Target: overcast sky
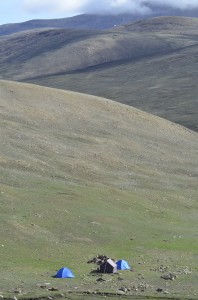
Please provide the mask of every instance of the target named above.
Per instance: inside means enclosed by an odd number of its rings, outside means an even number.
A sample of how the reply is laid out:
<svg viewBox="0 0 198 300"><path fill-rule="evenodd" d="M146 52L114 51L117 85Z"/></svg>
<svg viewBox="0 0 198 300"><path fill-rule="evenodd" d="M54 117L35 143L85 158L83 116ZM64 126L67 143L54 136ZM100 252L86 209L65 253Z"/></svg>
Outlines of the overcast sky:
<svg viewBox="0 0 198 300"><path fill-rule="evenodd" d="M191 9L198 8L198 0L0 0L0 24L20 22L32 19L36 19L57 18L67 17L84 13L119 13L130 12L136 14L148 14L151 10L150 5L157 5L161 6L166 5L174 8L185 9Z"/></svg>

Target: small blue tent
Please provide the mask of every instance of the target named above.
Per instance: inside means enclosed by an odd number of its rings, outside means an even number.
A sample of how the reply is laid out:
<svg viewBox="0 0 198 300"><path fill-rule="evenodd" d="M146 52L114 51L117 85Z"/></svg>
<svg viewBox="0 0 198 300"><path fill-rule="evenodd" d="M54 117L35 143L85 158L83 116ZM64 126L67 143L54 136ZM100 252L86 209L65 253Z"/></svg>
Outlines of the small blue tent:
<svg viewBox="0 0 198 300"><path fill-rule="evenodd" d="M65 267L64 267L60 269L55 276L57 278L73 278L75 277L71 270Z"/></svg>
<svg viewBox="0 0 198 300"><path fill-rule="evenodd" d="M117 266L117 269L120 270L129 270L130 268L130 267L127 261L123 260L120 260L116 262Z"/></svg>

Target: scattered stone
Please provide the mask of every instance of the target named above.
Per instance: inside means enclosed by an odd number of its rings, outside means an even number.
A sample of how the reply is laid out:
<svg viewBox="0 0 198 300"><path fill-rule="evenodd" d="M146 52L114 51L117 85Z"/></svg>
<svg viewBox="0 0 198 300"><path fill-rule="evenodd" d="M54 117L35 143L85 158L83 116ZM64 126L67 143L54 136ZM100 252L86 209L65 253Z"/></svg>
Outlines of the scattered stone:
<svg viewBox="0 0 198 300"><path fill-rule="evenodd" d="M188 274L193 273L187 268L183 270L184 275L185 274Z"/></svg>
<svg viewBox="0 0 198 300"><path fill-rule="evenodd" d="M21 293L21 289L18 289L18 288L14 290L14 293L16 293L20 294Z"/></svg>
<svg viewBox="0 0 198 300"><path fill-rule="evenodd" d="M123 278L119 277L116 279L120 281L125 280Z"/></svg>
<svg viewBox="0 0 198 300"><path fill-rule="evenodd" d="M138 274L138 279L144 279L144 278L143 274Z"/></svg>
<svg viewBox="0 0 198 300"><path fill-rule="evenodd" d="M173 280L178 276L172 273L170 273L168 274L163 275L160 277L166 280Z"/></svg>
<svg viewBox="0 0 198 300"><path fill-rule="evenodd" d="M149 270L153 271L164 272L167 272L169 268L169 266L164 266L162 265L157 268L151 269Z"/></svg>
<svg viewBox="0 0 198 300"><path fill-rule="evenodd" d="M43 285L39 285L40 288L45 289L48 287L44 284Z"/></svg>
<svg viewBox="0 0 198 300"><path fill-rule="evenodd" d="M142 283L138 285L138 289L140 289L141 291L145 291L148 287L149 289L149 285L146 283Z"/></svg>
<svg viewBox="0 0 198 300"><path fill-rule="evenodd" d="M175 272L177 274L186 274L184 275L190 274L193 272L191 271L190 271L188 267L183 267L185 268L180 269Z"/></svg>
<svg viewBox="0 0 198 300"><path fill-rule="evenodd" d="M164 291L164 294L169 294L169 292L168 291Z"/></svg>

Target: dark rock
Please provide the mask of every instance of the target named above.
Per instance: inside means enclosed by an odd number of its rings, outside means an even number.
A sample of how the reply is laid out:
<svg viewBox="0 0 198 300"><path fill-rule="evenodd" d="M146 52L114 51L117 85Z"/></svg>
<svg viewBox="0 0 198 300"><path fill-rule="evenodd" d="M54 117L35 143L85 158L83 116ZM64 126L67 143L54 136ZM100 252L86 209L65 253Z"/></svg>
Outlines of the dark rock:
<svg viewBox="0 0 198 300"><path fill-rule="evenodd" d="M103 282L107 281L103 278L101 277L100 276L97 280L96 278L96 281Z"/></svg>
<svg viewBox="0 0 198 300"><path fill-rule="evenodd" d="M126 293L127 292L127 288L126 287L122 287L118 290L121 291L122 291Z"/></svg>

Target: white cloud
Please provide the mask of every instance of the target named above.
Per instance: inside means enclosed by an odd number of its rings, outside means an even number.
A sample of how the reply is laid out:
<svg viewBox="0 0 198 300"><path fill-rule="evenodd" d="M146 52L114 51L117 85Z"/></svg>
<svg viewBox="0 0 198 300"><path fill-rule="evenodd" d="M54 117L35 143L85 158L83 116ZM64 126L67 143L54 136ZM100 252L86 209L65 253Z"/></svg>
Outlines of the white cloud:
<svg viewBox="0 0 198 300"><path fill-rule="evenodd" d="M88 0L71 0L73 1L67 0L23 0L23 9L30 13L46 12L46 13L50 12L59 13L66 12L70 13L69 12L81 11L86 4L90 1Z"/></svg>
<svg viewBox="0 0 198 300"><path fill-rule="evenodd" d="M198 0L23 0L23 9L30 13L39 13L43 12L48 13L63 13L67 14L76 12L81 13L121 13L125 12L134 13L140 13L144 14L149 12L151 10L150 5L167 6L181 9L198 8Z"/></svg>
<svg viewBox="0 0 198 300"><path fill-rule="evenodd" d="M151 9L142 2L144 1L138 0L105 0L95 1L91 0L86 4L85 9L88 12L107 13L121 13L125 12L142 13L148 13Z"/></svg>

